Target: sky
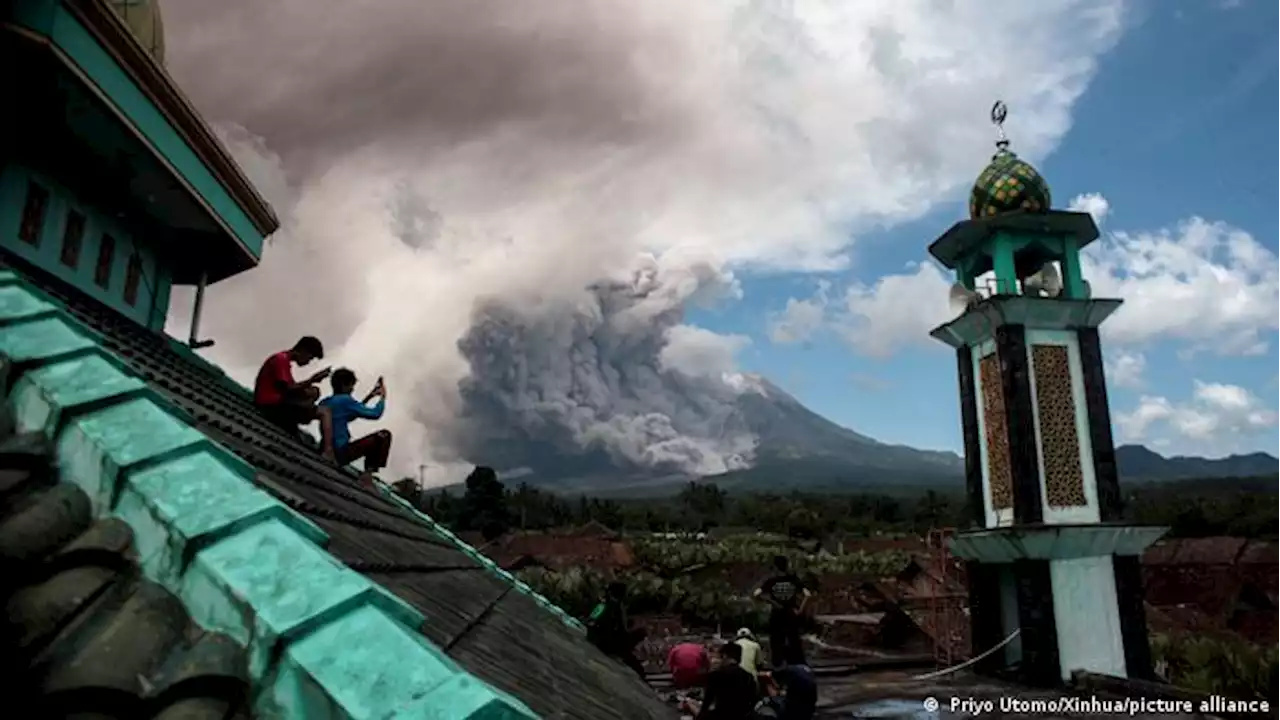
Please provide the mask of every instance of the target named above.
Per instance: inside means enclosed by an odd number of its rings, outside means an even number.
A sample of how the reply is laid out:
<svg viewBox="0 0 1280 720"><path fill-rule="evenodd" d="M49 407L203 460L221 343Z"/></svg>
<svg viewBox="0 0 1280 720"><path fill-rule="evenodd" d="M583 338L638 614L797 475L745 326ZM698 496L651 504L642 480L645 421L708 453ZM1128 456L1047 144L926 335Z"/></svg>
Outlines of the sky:
<svg viewBox="0 0 1280 720"><path fill-rule="evenodd" d="M947 274L927 256L926 246L965 214L967 191L995 148L988 112L996 98L1008 103L1011 147L1048 177L1056 207L1092 211L1104 233L1084 257L1095 295L1126 299L1102 331L1117 436L1172 455L1276 451L1278 282L1276 211L1276 4L1258 0L1169 3L1114 0L871 2L760 0L615 2L580 0L538 5L456 0L383 0L376 13L339 0L224 1L170 0L164 4L169 69L283 220L258 269L211 287L200 328L219 343L206 354L245 382L266 353L286 347L303 332L323 337L330 359L388 379L396 470L427 464L446 482L477 450L512 435L603 449L634 463L713 473L751 463L753 438L734 415L735 397L767 391L762 375L837 422L884 441L959 451L961 445L954 355L926 333L949 318ZM176 292L168 330L184 338L191 293Z"/></svg>
<svg viewBox="0 0 1280 720"><path fill-rule="evenodd" d="M1091 249L1088 273L1097 297L1119 297L1128 303L1104 325L1103 346L1114 427L1119 443L1142 443L1164 454L1217 456L1277 448L1277 212L1271 199L1276 197L1277 5L1265 2L1152 3L1132 4L1117 46L1099 58L1097 73L1072 109L1071 126L1056 148L1036 163L1051 185L1056 207L1093 211L1104 236ZM929 263L925 247L966 213L967 188L961 188L920 219L871 234L859 243L860 261L850 272L815 278L786 277L745 283L746 302L701 322L760 338L743 356L743 367L773 377L813 408L844 425L866 431L884 441L960 451L955 363L949 349L926 335L946 312L938 303L952 278Z"/></svg>

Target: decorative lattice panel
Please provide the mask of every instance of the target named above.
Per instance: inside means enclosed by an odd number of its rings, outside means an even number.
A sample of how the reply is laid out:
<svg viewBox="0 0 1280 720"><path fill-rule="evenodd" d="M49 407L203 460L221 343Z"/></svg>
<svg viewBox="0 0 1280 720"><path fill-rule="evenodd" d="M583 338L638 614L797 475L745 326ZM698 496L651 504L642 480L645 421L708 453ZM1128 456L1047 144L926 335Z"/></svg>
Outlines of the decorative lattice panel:
<svg viewBox="0 0 1280 720"><path fill-rule="evenodd" d="M1013 491L1007 415L1003 394L1003 385L997 355L993 353L981 359L979 364L988 478L993 507L997 510L1013 508Z"/></svg>
<svg viewBox="0 0 1280 720"><path fill-rule="evenodd" d="M1031 353L1036 392L1035 398L1039 422L1040 440L1044 465L1046 500L1049 507L1071 507L1087 505L1080 455L1080 445L1077 429L1077 409L1072 389L1072 382L1067 347L1060 345L1033 345Z"/></svg>

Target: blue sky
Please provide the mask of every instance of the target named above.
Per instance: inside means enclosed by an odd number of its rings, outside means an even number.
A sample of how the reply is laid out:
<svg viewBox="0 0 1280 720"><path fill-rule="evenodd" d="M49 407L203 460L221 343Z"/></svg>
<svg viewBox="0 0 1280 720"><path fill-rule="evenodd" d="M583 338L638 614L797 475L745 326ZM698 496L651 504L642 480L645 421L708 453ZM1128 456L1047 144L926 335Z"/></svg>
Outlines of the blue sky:
<svg viewBox="0 0 1280 720"><path fill-rule="evenodd" d="M1259 450L1277 453L1276 317L1277 217L1277 3L1266 1L1206 2L1145 2L1131 8L1119 43L1100 59L1096 74L1071 111L1071 127L1053 152L1036 163L1053 188L1055 206L1065 208L1078 196L1093 195L1104 237L1097 249L1121 286L1149 299L1141 307L1127 306L1110 321L1121 329L1104 337L1114 421L1121 442L1142 442L1165 454L1222 454ZM824 275L741 275L742 301L690 314L690 322L723 333L743 334L753 341L738 356L743 369L765 375L832 420L887 442L960 451L955 358L948 348L926 338L878 352L847 342L832 309L842 313L849 286L871 289L886 275L914 276L907 264L927 261L926 246L965 213L966 188L916 220L858 237L850 270ZM1159 270L1176 280L1171 286L1150 275L1145 285L1122 283L1132 277L1125 264L1153 258L1145 241L1163 238L1151 253L1177 253L1199 238L1224 244L1202 252L1204 273L1186 276L1171 262ZM819 302L823 315L789 343L772 340L770 329L784 319L788 299L812 302L818 281L831 283ZM1180 303L1163 303L1160 292L1177 292L1182 301L1220 304L1227 288L1249 289L1239 300L1247 308L1176 319ZM1251 254L1223 255L1240 231L1248 235ZM863 318L862 333L883 330L886 318ZM975 176L987 158L973 157ZM1217 276L1219 284L1206 284L1203 275ZM937 291L937 283L912 286ZM1194 217L1206 223L1186 225Z"/></svg>

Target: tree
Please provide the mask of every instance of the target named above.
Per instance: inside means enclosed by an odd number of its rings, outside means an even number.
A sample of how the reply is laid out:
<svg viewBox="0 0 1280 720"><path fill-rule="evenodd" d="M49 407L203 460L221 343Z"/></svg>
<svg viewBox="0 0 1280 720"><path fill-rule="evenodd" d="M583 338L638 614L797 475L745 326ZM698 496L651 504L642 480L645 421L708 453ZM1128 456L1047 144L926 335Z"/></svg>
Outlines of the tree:
<svg viewBox="0 0 1280 720"><path fill-rule="evenodd" d="M710 520L714 521L720 518L726 508L727 493L713 483L703 484L691 481L680 494L679 499L686 509L700 518L703 522Z"/></svg>
<svg viewBox="0 0 1280 720"><path fill-rule="evenodd" d="M465 481L465 490L456 523L459 529L479 531L486 540L491 540L508 531L511 526L511 518L507 506L505 489L492 468L477 466Z"/></svg>
<svg viewBox="0 0 1280 720"><path fill-rule="evenodd" d="M416 481L410 477L405 477L393 483L392 487L395 492L402 497L407 500L416 507L418 504L420 492Z"/></svg>

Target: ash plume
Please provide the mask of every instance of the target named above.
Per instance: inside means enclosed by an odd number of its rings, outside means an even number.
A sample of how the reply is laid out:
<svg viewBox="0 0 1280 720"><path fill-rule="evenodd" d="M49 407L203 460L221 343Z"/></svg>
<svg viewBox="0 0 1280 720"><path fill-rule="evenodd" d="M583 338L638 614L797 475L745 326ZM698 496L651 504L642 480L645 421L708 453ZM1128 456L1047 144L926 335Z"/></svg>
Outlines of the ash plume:
<svg viewBox="0 0 1280 720"><path fill-rule="evenodd" d="M167 67L275 207L285 224L266 249L262 268L211 288L201 330L219 341L209 355L246 380L262 357L307 333L323 337L335 362L354 366L364 378L385 375L391 391L387 421L397 436L393 470L411 474L428 462L453 482L451 461L484 461L485 441L499 427L596 449L629 462L698 471L750 460L750 442L724 405L743 384L731 361L744 340L681 324L681 309L730 273L827 271L847 267L857 233L920 215L969 180L990 153L992 133L984 118L996 92L1013 108L1007 128L1022 155L1034 160L1049 150L1069 126L1069 110L1123 26L1120 0L1053 0L991 4L756 0L722 2L571 0L541 4L488 0L221 0L166 0ZM169 331L179 335L188 317L190 292L176 292ZM690 367L726 365L727 372L689 372Z"/></svg>
<svg viewBox="0 0 1280 720"><path fill-rule="evenodd" d="M720 292L737 290L733 278L704 263L671 271L647 257L629 279L598 282L582 298L529 312L495 297L479 302L467 334L457 343L471 370L460 388L467 412L460 419L460 443L471 454L480 454L502 438L517 437L524 441L543 442L568 452L601 450L619 465L697 474L713 474L749 466L756 440L739 416L736 400L743 384L735 382L732 351L718 335L707 345L700 344L706 331L681 324L684 306L696 291L710 299ZM731 345L746 344L746 338L728 338Z"/></svg>

